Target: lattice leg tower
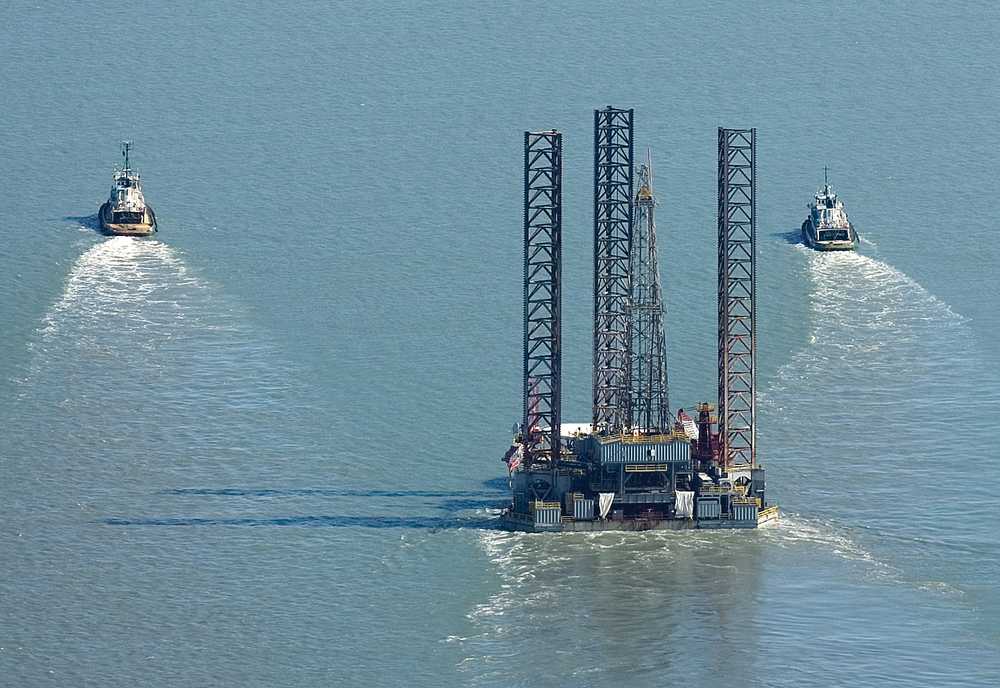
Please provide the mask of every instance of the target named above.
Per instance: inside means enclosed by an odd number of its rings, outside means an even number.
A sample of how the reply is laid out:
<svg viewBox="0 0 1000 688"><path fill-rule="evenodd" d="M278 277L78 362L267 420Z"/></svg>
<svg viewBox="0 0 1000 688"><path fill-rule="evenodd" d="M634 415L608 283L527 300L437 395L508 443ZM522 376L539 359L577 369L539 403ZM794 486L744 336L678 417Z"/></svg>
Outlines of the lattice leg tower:
<svg viewBox="0 0 1000 688"><path fill-rule="evenodd" d="M523 385L524 413L523 434L528 466L540 460L550 460L553 466L558 465L561 412L561 303L562 135L555 131L524 133L524 350Z"/></svg>
<svg viewBox="0 0 1000 688"><path fill-rule="evenodd" d="M755 239L756 217L755 194L755 129L718 129L718 344L720 461L723 466L756 466L755 441Z"/></svg>
<svg viewBox="0 0 1000 688"><path fill-rule="evenodd" d="M630 274L633 180L633 111L609 107L594 112L595 159L594 182L595 253L594 258L594 310L593 425L596 432L622 432L630 423L630 347L629 306L631 294Z"/></svg>

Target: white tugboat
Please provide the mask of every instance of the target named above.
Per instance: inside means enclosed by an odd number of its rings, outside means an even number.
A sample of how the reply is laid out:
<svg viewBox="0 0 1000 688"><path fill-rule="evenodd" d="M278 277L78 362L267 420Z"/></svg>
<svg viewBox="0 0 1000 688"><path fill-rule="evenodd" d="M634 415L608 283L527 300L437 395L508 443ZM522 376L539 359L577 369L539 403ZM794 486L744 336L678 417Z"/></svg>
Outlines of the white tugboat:
<svg viewBox="0 0 1000 688"><path fill-rule="evenodd" d="M824 186L815 196L815 203L809 203L810 215L802 224L802 233L805 244L814 249L823 251L840 250L854 250L858 243L858 235L848 219L843 203L832 190L827 178L827 168L824 168Z"/></svg>
<svg viewBox="0 0 1000 688"><path fill-rule="evenodd" d="M123 168L115 171L109 200L102 205L99 211L100 228L108 234L131 236L148 236L157 231L155 215L152 208L146 204L142 190L140 176L130 168L129 154L132 146L132 141L122 141Z"/></svg>

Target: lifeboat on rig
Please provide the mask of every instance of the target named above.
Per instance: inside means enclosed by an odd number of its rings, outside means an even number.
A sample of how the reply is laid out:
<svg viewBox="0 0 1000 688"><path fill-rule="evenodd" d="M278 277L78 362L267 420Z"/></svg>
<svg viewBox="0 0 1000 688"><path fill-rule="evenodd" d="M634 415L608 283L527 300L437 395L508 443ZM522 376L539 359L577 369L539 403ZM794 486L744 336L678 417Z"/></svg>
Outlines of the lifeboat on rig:
<svg viewBox="0 0 1000 688"><path fill-rule="evenodd" d="M129 155L132 145L132 141L124 141L122 145L123 168L115 171L109 199L100 207L99 218L101 229L108 234L130 236L149 236L157 231L156 219L153 209L145 202L140 177L130 166Z"/></svg>
<svg viewBox="0 0 1000 688"><path fill-rule="evenodd" d="M829 184L825 173L824 187L816 193L814 202L808 205L810 213L801 228L804 243L811 248L822 251L847 250L855 250L858 243L858 234L848 219L843 202L839 200Z"/></svg>

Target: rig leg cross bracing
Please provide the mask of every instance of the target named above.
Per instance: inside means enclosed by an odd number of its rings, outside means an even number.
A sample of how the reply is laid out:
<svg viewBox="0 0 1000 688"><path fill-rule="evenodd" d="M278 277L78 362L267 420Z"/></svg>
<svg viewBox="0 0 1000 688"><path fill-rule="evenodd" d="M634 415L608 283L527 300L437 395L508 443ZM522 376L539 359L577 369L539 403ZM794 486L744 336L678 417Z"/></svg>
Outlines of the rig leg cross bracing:
<svg viewBox="0 0 1000 688"><path fill-rule="evenodd" d="M527 464L548 457L555 466L559 458L561 382L561 269L562 235L562 135L556 131L524 133L524 360L523 377L524 420L522 428Z"/></svg>
<svg viewBox="0 0 1000 688"><path fill-rule="evenodd" d="M756 218L755 195L755 129L718 129L718 339L720 460L723 466L752 466L756 464L755 445L755 238Z"/></svg>
<svg viewBox="0 0 1000 688"><path fill-rule="evenodd" d="M647 162L639 167L635 204L630 273L632 282L631 287L631 408L632 428L649 433L665 433L671 430L668 392L662 295L657 256L655 218L656 201L653 191L651 160L647 154Z"/></svg>
<svg viewBox="0 0 1000 688"><path fill-rule="evenodd" d="M630 350L629 305L631 296L630 263L632 225L633 165L633 110L609 108L594 111L595 162L594 175L594 231L595 235L593 405L593 425L596 432L620 432L630 424Z"/></svg>

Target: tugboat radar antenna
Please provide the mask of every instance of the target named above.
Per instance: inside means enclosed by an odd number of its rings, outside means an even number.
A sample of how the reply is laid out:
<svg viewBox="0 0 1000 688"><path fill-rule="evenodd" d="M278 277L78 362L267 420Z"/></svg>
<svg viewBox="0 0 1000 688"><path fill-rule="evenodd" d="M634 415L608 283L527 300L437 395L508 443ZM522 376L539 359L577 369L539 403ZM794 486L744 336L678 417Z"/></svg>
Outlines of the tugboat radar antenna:
<svg viewBox="0 0 1000 688"><path fill-rule="evenodd" d="M824 166L824 182L825 186L828 186L828 166Z"/></svg>

